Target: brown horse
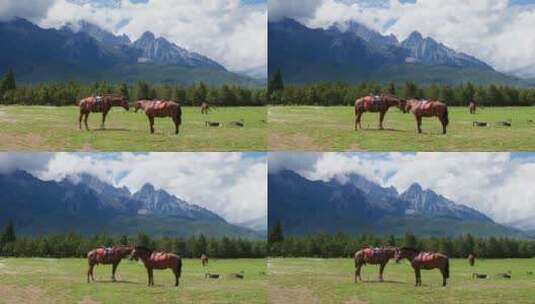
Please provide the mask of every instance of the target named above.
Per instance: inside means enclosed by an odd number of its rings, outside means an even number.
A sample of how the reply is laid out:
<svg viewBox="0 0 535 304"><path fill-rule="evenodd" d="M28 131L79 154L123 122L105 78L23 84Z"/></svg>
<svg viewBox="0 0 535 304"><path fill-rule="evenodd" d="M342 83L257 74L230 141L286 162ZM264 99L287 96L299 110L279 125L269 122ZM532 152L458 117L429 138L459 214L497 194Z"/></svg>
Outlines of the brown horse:
<svg viewBox="0 0 535 304"><path fill-rule="evenodd" d="M468 255L468 261L470 266L474 266L475 264L475 258L476 260L474 253L473 255L472 253Z"/></svg>
<svg viewBox="0 0 535 304"><path fill-rule="evenodd" d="M95 281L94 276L93 270L95 265L102 264L112 264L112 281L116 282L115 274L118 266L122 259L131 254L133 247L129 246L116 246L109 248L99 247L88 252L87 256L88 262L89 267L87 273L87 280L88 284L91 280Z"/></svg>
<svg viewBox="0 0 535 304"><path fill-rule="evenodd" d="M476 112L477 105L476 104L474 101L471 101L469 104L469 110L470 114L475 114Z"/></svg>
<svg viewBox="0 0 535 304"><path fill-rule="evenodd" d="M153 270L157 268L157 270L170 268L173 272L175 276L175 286L178 286L182 268L182 261L180 256L171 253L161 252L155 252L145 247L139 246L134 248L131 255L132 259L137 261L141 259L147 270L148 276L148 286L154 286Z"/></svg>
<svg viewBox="0 0 535 304"><path fill-rule="evenodd" d="M208 259L207 255L203 254L201 256L201 262L203 267L207 266L208 263Z"/></svg>
<svg viewBox="0 0 535 304"><path fill-rule="evenodd" d="M210 108L207 102L202 102L201 107L201 114L205 114L207 115Z"/></svg>
<svg viewBox="0 0 535 304"><path fill-rule="evenodd" d="M128 111L129 107L128 102L122 97L124 96L107 94L102 96L100 102L95 96L87 97L81 100L77 103L80 112L79 117L79 129L82 130L82 118L84 119L84 123L87 131L89 130L87 121L88 117L91 112L102 112L102 119L101 128L104 128L106 117L111 108L119 106L123 108Z"/></svg>
<svg viewBox="0 0 535 304"><path fill-rule="evenodd" d="M443 279L443 286L446 286L449 275L449 259L446 255L439 253L424 252L413 248L404 247L396 250L395 259L397 264L401 259L406 258L409 260L414 270L416 279L416 286L422 286L421 275L421 269L429 270L431 269L438 268L441 272Z"/></svg>
<svg viewBox="0 0 535 304"><path fill-rule="evenodd" d="M418 133L422 133L421 127L422 121L422 117L431 117L435 116L439 118L443 128L443 134L446 134L446 128L449 123L448 112L448 108L444 103L437 101L432 101L411 99L406 102L405 108L406 112L410 112L414 114L417 122L417 127Z"/></svg>
<svg viewBox="0 0 535 304"><path fill-rule="evenodd" d="M361 269L362 265L369 264L380 264L379 275L379 281L383 282L383 272L386 265L392 257L393 259L397 248L393 247L371 248L367 247L358 251L354 254L355 274L354 282L357 283L358 279L362 281L361 274Z"/></svg>
<svg viewBox="0 0 535 304"><path fill-rule="evenodd" d="M355 132L358 128L362 129L361 122L361 117L364 112L380 112L379 123L379 127L382 131L383 127L383 121L386 113L390 107L395 106L399 107L404 113L405 109L405 101L394 96L382 94L377 99L372 96L367 96L359 98L355 101L354 109L355 115Z"/></svg>
<svg viewBox="0 0 535 304"><path fill-rule="evenodd" d="M154 134L154 117L171 117L175 125L175 134L179 134L179 128L181 124L182 120L182 111L180 106L178 103L171 101L158 101L140 100L135 103L135 113L140 109L142 109L148 117L150 126L150 132Z"/></svg>

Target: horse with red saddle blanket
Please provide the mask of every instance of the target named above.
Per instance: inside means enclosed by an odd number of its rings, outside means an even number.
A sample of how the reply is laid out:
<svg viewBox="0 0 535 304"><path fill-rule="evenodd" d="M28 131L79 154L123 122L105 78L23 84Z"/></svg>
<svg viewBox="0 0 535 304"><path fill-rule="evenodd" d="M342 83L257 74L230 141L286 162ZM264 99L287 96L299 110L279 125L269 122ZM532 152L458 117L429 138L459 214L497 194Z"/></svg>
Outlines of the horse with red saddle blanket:
<svg viewBox="0 0 535 304"><path fill-rule="evenodd" d="M101 128L104 128L105 124L106 117L108 113L112 107L122 107L128 111L129 107L128 101L119 95L106 94L101 96L93 96L87 97L81 100L77 103L80 112L79 117L79 129L82 130L82 118L84 119L84 123L87 131L89 130L87 121L88 117L91 112L102 112L102 119Z"/></svg>
<svg viewBox="0 0 535 304"><path fill-rule="evenodd" d="M379 127L382 131L383 127L383 121L386 113L390 107L395 106L399 107L404 113L405 109L405 101L394 96L390 95L383 94L378 96L367 96L359 98L355 101L354 109L355 115L355 132L358 128L362 129L361 122L361 117L364 112L380 112L379 123Z"/></svg>
<svg viewBox="0 0 535 304"><path fill-rule="evenodd" d="M140 100L135 103L135 113L140 109L142 109L148 117L150 126L150 132L154 134L154 117L171 117L175 125L175 134L179 134L179 127L182 121L182 111L180 106L177 102L159 100L155 101L149 100Z"/></svg>
<svg viewBox="0 0 535 304"><path fill-rule="evenodd" d="M406 102L405 108L406 112L410 112L414 114L417 122L417 127L418 133L422 133L421 127L422 121L422 117L432 117L436 116L440 121L442 125L443 130L443 134L446 134L446 128L449 123L448 113L448 109L446 105L439 101L423 100L411 99Z"/></svg>
<svg viewBox="0 0 535 304"><path fill-rule="evenodd" d="M413 248L403 247L404 248L397 249L395 255L395 259L397 263L403 258L407 258L411 264L414 270L416 279L416 286L422 286L421 275L421 269L428 270L438 268L442 274L443 280L443 286L446 286L449 275L449 258L445 255L440 253L428 252L421 251L417 249Z"/></svg>
<svg viewBox="0 0 535 304"><path fill-rule="evenodd" d="M88 262L89 267L87 273L87 280L88 284L91 280L95 281L94 276L93 270L95 265L102 264L112 264L112 281L116 282L115 274L118 266L122 259L131 254L134 248L131 246L115 246L108 248L102 247L96 248L88 252L87 256Z"/></svg>
<svg viewBox="0 0 535 304"><path fill-rule="evenodd" d="M392 257L393 259L397 248L393 247L388 247L374 248L366 247L354 253L355 273L354 282L357 283L358 279L362 281L361 274L361 267L366 264L371 264L380 265L379 274L379 281L383 282L383 272L386 265Z"/></svg>
<svg viewBox="0 0 535 304"><path fill-rule="evenodd" d="M172 253L162 252L153 251L145 247L139 246L134 248L131 255L131 259L138 261L140 258L147 270L148 278L148 286L154 286L153 271L155 269L159 270L168 268L172 270L175 276L175 286L179 286L179 280L181 275L182 263L181 257Z"/></svg>

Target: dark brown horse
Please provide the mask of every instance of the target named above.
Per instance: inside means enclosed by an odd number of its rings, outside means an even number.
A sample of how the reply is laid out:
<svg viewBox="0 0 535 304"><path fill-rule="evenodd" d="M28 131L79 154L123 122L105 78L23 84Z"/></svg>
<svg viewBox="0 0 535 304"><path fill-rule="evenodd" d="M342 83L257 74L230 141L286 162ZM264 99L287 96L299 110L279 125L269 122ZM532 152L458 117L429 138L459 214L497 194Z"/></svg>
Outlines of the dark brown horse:
<svg viewBox="0 0 535 304"><path fill-rule="evenodd" d="M171 253L161 252L155 252L145 247L139 246L134 248L131 255L132 259L137 261L141 259L147 270L148 278L148 286L154 286L153 270L155 269L159 270L168 268L172 270L175 276L175 286L178 286L182 268L182 261L180 256Z"/></svg>
<svg viewBox="0 0 535 304"><path fill-rule="evenodd" d="M361 274L361 266L367 264L371 264L380 265L379 274L379 281L383 282L383 272L386 265L392 257L393 259L397 248L393 247L371 248L367 247L358 251L354 254L355 274L354 282L357 283L358 279L362 281Z"/></svg>
<svg viewBox="0 0 535 304"><path fill-rule="evenodd" d="M118 95L113 95L109 94L101 96L100 100L93 96L84 98L77 103L80 112L79 117L79 129L82 130L82 118L84 119L84 123L87 131L89 130L87 121L88 117L91 112L102 112L102 119L101 128L104 128L105 124L106 117L111 108L120 106L121 107L128 111L129 107L128 103L122 96Z"/></svg>
<svg viewBox="0 0 535 304"><path fill-rule="evenodd" d="M201 107L201 114L205 114L207 115L209 111L210 107L207 102L202 102Z"/></svg>
<svg viewBox="0 0 535 304"><path fill-rule="evenodd" d="M421 127L422 121L422 117L431 117L435 116L438 117L442 125L443 130L443 134L446 134L446 128L449 123L448 113L448 109L446 105L442 102L436 101L420 100L412 99L406 102L405 108L406 112L410 112L414 114L417 122L417 127L418 133L422 133Z"/></svg>
<svg viewBox="0 0 535 304"><path fill-rule="evenodd" d="M474 101L471 101L469 104L469 110L470 114L475 114L476 112L477 105L476 104Z"/></svg>
<svg viewBox="0 0 535 304"><path fill-rule="evenodd" d="M171 117L175 125L175 134L179 134L179 128L181 124L182 120L182 111L180 106L178 103L171 101L158 101L140 100L135 103L135 113L140 109L142 109L148 117L150 126L150 132L154 134L154 117Z"/></svg>
<svg viewBox="0 0 535 304"><path fill-rule="evenodd" d="M405 101L394 96L383 94L377 97L371 96L367 96L360 98L355 101L354 109L355 115L355 132L358 128L362 129L361 122L361 117L364 112L380 112L379 123L379 127L382 131L383 127L383 121L386 113L390 107L395 106L399 107L403 112L405 111L404 107Z"/></svg>
<svg viewBox="0 0 535 304"><path fill-rule="evenodd" d="M439 253L425 252L412 248L404 247L396 250L395 259L398 263L402 258L407 258L411 264L414 270L416 279L416 286L422 286L421 275L421 269L428 270L438 268L442 274L443 280L443 286L446 286L449 275L449 259L446 255Z"/></svg>
<svg viewBox="0 0 535 304"><path fill-rule="evenodd" d="M475 264L475 259L476 259L475 255L471 253L471 254L468 255L468 261L470 266L474 266Z"/></svg>
<svg viewBox="0 0 535 304"><path fill-rule="evenodd" d="M89 267L87 273L87 280L88 284L91 280L95 281L94 276L93 270L95 265L102 264L112 264L112 281L116 282L115 274L118 266L122 259L131 254L133 247L129 246L116 246L109 248L99 247L88 252L87 256L88 262Z"/></svg>
<svg viewBox="0 0 535 304"><path fill-rule="evenodd" d="M208 259L207 255L203 254L201 256L201 262L203 267L207 266L208 263Z"/></svg>

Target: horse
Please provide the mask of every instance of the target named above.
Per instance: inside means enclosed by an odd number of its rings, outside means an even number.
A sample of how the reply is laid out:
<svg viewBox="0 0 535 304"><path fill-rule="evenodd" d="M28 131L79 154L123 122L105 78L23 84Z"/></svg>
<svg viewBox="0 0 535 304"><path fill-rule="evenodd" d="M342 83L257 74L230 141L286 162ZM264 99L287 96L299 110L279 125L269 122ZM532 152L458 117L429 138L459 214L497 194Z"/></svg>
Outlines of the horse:
<svg viewBox="0 0 535 304"><path fill-rule="evenodd" d="M358 251L354 254L355 272L354 282L357 283L358 279L362 281L361 274L361 269L362 265L369 264L380 264L379 275L379 281L383 282L383 272L385 267L389 260L395 256L396 248L392 247L372 248L367 247Z"/></svg>
<svg viewBox="0 0 535 304"><path fill-rule="evenodd" d="M442 125L443 130L443 134L446 134L446 128L449 123L448 113L448 109L446 105L439 101L432 101L411 99L411 100L406 101L405 111L413 113L416 119L417 123L417 127L418 133L422 133L421 127L422 121L422 117L431 117L435 116L438 117Z"/></svg>
<svg viewBox="0 0 535 304"><path fill-rule="evenodd" d="M377 98L371 96L367 96L360 98L356 100L354 105L355 119L355 132L358 128L362 129L361 122L361 117L364 112L380 112L379 123L379 128L383 131L383 121L386 113L390 107L395 106L399 107L405 113L405 101L394 96L382 94Z"/></svg>
<svg viewBox="0 0 535 304"><path fill-rule="evenodd" d="M129 246L115 246L110 248L106 248L102 247L96 248L88 252L87 257L89 267L87 273L87 280L88 284L91 280L95 281L94 276L93 270L95 265L102 264L112 264L112 281L115 282L116 280L115 276L116 270L118 266L122 259L131 254L133 247Z"/></svg>
<svg viewBox="0 0 535 304"><path fill-rule="evenodd" d="M473 101L472 100L469 104L469 113L472 114L476 114L476 110L477 106L475 102Z"/></svg>
<svg viewBox="0 0 535 304"><path fill-rule="evenodd" d="M175 125L175 134L179 134L179 128L181 124L182 120L182 112L181 107L178 103L171 101L160 101L138 100L135 104L135 113L141 108L145 113L149 119L150 131L152 135L154 132L154 117L171 117Z"/></svg>
<svg viewBox="0 0 535 304"><path fill-rule="evenodd" d="M201 105L201 114L203 114L207 115L210 109L210 107L207 102L202 102Z"/></svg>
<svg viewBox="0 0 535 304"><path fill-rule="evenodd" d="M474 266L475 264L475 255L471 253L471 254L468 255L468 261L470 266Z"/></svg>
<svg viewBox="0 0 535 304"><path fill-rule="evenodd" d="M182 262L181 257L175 254L164 252L156 252L142 246L138 246L134 248L131 254L131 259L138 261L140 258L147 270L148 278L148 286L154 286L153 272L154 268L158 270L170 268L173 272L175 276L175 286L177 287L179 284L179 280L181 275L182 267Z"/></svg>
<svg viewBox="0 0 535 304"><path fill-rule="evenodd" d="M107 94L102 96L100 101L97 100L97 98L92 96L84 98L77 103L79 107L79 129L82 130L82 118L84 119L84 123L87 131L89 130L87 121L88 117L91 112L102 112L102 119L101 128L104 128L106 117L112 106L113 107L122 107L128 111L129 107L128 102L122 97L124 96Z"/></svg>
<svg viewBox="0 0 535 304"><path fill-rule="evenodd" d="M203 254L201 256L201 263L203 267L207 266L208 262L208 258L207 255Z"/></svg>
<svg viewBox="0 0 535 304"><path fill-rule="evenodd" d="M449 259L446 255L439 253L426 252L418 250L413 248L404 247L399 249L396 249L395 258L397 264L401 259L406 258L410 261L415 273L416 282L416 286L422 286L421 275L421 269L429 270L431 269L438 268L441 273L443 278L443 282L442 286L446 286L449 275Z"/></svg>

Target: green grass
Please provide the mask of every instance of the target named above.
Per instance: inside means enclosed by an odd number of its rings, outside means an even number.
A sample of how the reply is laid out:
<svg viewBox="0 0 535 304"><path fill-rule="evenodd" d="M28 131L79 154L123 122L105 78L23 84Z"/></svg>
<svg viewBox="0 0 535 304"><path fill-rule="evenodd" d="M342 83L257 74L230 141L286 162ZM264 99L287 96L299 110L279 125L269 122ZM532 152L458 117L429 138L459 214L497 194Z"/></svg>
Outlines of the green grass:
<svg viewBox="0 0 535 304"><path fill-rule="evenodd" d="M65 151L230 151L266 151L267 126L266 121L266 107L222 107L214 109L208 116L202 116L198 107L183 107L183 123L178 136L174 134L174 124L170 118L157 118L155 123L156 133L150 135L148 121L144 113L114 108L108 115L105 130L100 130L101 113L92 113L88 119L90 131L79 131L78 126L78 109L73 107L15 106L0 106L0 150ZM205 120L223 122L223 127L205 127ZM228 122L242 120L246 124L243 128L231 126Z"/></svg>
<svg viewBox="0 0 535 304"><path fill-rule="evenodd" d="M515 151L535 151L535 124L528 120L535 121L535 107L508 107L479 109L477 114L471 116L465 107L449 107L450 124L447 135L442 135L441 125L437 118L424 118L422 124L423 134L417 134L415 117L411 114L404 114L396 108L392 108L386 115L384 124L385 130L378 130L378 113L364 113L362 120L363 130L354 131L354 107L335 106L331 107L297 106L272 106L268 108L269 126L268 145L270 150L346 151ZM473 127L473 121L484 121L489 123L489 127ZM499 126L497 122L512 119L512 127Z"/></svg>
<svg viewBox="0 0 535 304"><path fill-rule="evenodd" d="M204 278L204 270L198 259L185 259L179 288L174 288L174 276L170 270L154 270L155 287L146 287L147 279L146 271L143 264L126 260L119 265L117 274L119 282L110 282L111 266L102 265L95 268L96 282L88 284L86 280L87 263L85 259L80 259L0 258L0 303L80 303L136 303L266 303L266 292L267 284L265 259L211 260L207 268L209 272L218 273L223 277L217 280ZM229 277L229 274L244 271L244 280Z"/></svg>
<svg viewBox="0 0 535 304"><path fill-rule="evenodd" d="M298 258L285 259L273 258L268 261L269 289L268 295L270 303L412 303L519 303L533 303L535 296L535 275L528 275L527 271L535 271L535 260L528 259L477 260L475 267L470 267L466 260L454 259L450 260L450 279L446 288L441 287L442 279L439 270L422 270L423 287L414 287L414 273L407 261L396 264L392 261L386 266L383 283L377 282L378 269L374 264L363 267L362 277L365 282L353 283L354 267L352 259L312 259ZM490 275L490 280L471 280L473 271ZM496 274L508 271L512 270L512 279L499 279Z"/></svg>

